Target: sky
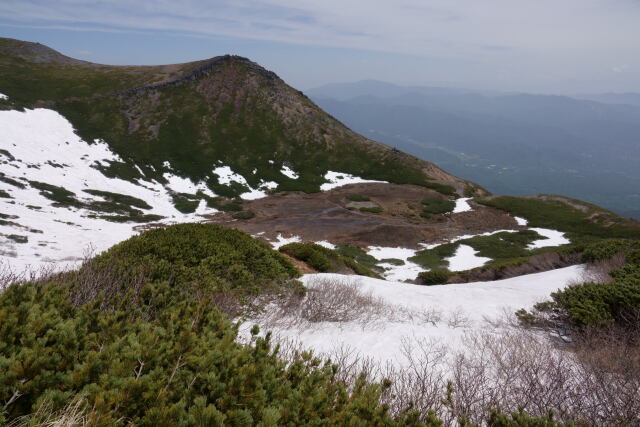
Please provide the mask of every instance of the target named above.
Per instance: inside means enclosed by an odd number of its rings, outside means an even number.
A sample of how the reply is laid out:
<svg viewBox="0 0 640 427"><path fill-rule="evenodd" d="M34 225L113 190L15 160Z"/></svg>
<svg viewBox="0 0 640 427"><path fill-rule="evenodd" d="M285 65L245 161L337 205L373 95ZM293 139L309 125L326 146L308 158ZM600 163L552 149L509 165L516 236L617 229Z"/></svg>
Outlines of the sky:
<svg viewBox="0 0 640 427"><path fill-rule="evenodd" d="M611 92L640 92L640 0L227 0L0 0L0 36L40 42L72 57L107 64L160 64L192 61L228 53L246 56L278 74L293 86L303 90L328 83L373 79L408 85L454 86L475 89L565 94Z"/></svg>

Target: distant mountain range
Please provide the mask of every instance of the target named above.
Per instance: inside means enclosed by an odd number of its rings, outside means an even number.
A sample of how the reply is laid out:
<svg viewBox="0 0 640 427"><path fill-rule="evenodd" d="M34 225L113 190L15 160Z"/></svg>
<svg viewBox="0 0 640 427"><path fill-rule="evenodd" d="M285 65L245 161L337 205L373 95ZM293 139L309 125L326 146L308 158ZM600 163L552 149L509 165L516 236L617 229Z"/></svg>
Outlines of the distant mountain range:
<svg viewBox="0 0 640 427"><path fill-rule="evenodd" d="M640 94L608 94L573 97L473 91L455 88L403 86L377 81L367 80L354 83L331 84L306 91L308 95L320 106L356 131L422 158L427 158L454 174L479 183L495 193L517 195L541 193L565 194L601 205L626 216L640 218Z"/></svg>

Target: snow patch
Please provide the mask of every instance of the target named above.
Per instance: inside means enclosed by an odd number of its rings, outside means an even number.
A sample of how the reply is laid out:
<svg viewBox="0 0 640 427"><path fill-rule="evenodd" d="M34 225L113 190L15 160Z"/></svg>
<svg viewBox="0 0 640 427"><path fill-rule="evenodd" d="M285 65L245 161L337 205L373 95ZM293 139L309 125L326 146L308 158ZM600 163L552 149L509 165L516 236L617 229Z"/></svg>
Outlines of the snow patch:
<svg viewBox="0 0 640 427"><path fill-rule="evenodd" d="M292 170L292 169L285 165L284 164L280 172L284 175L294 180L299 178L299 174Z"/></svg>
<svg viewBox="0 0 640 427"><path fill-rule="evenodd" d="M170 173L164 173L163 176L168 182L167 186L174 192L179 193L195 194L201 192L211 197L217 197L208 187L204 182L200 182L195 185L190 179L181 177Z"/></svg>
<svg viewBox="0 0 640 427"><path fill-rule="evenodd" d="M404 265L397 265L385 262L377 264L386 270L382 274L387 280L398 281L413 280L417 278L418 274L425 269L417 264L408 260L408 258L413 257L417 251L409 248L391 247L369 247L367 253L380 261L386 259L399 259L403 261Z"/></svg>
<svg viewBox="0 0 640 427"><path fill-rule="evenodd" d="M545 238L538 240L534 241L528 245L527 249L533 249L547 247L558 246L571 243L569 239L566 238L564 233L556 230L541 228L529 228L534 231L535 231L539 234Z"/></svg>
<svg viewBox="0 0 640 427"><path fill-rule="evenodd" d="M321 185L320 188L322 191L326 191L342 186L350 184L363 183L387 183L386 181L368 180L349 174L339 172L329 171L324 175L324 179L330 182Z"/></svg>
<svg viewBox="0 0 640 427"><path fill-rule="evenodd" d="M246 180L243 176L232 171L232 169L228 166L219 166L214 169L213 173L218 176L218 180L219 184L224 185L228 185L234 182L244 185L248 187L249 186Z"/></svg>
<svg viewBox="0 0 640 427"><path fill-rule="evenodd" d="M460 244L452 257L444 259L449 262L449 271L462 271L472 269L484 265L486 262L491 261L491 258L481 257L477 256L478 251L467 245Z"/></svg>
<svg viewBox="0 0 640 427"><path fill-rule="evenodd" d="M455 207L452 212L452 213L456 213L467 212L472 210L472 208L467 201L472 199L470 198L460 198L455 201L456 203Z"/></svg>
<svg viewBox="0 0 640 427"><path fill-rule="evenodd" d="M526 218L518 217L517 216L513 218L516 220L516 221L518 225L522 226L526 226L528 224L528 220L524 219Z"/></svg>
<svg viewBox="0 0 640 427"><path fill-rule="evenodd" d="M8 98L8 96L1 93L0 94L0 100L7 100Z"/></svg>
<svg viewBox="0 0 640 427"><path fill-rule="evenodd" d="M316 244L326 248L334 250L335 248L336 250L336 245L333 244L327 241L319 241L314 243Z"/></svg>
<svg viewBox="0 0 640 427"><path fill-rule="evenodd" d="M98 213L81 207L63 206L44 196L41 191L29 184L27 179L63 188L71 192L83 204L106 201L104 197L92 195L83 191L90 189L136 197L147 203L152 209L140 209L146 214L160 215L164 224L199 221L199 214L216 212L201 202L195 214L183 214L174 207L170 193L163 185L155 181L138 180L133 182L104 176L97 167L121 160L103 141L96 140L91 145L78 137L69 122L57 112L49 109L0 111L0 147L9 153L0 164L0 170L6 177L19 183L18 187L0 180L0 188L13 197L0 199L0 211L12 215L10 219L0 225L0 262L16 270L23 270L28 267L37 268L43 264L54 263L60 268L76 265L89 246L96 254L137 233L135 227L139 224L111 222L99 217L110 213ZM189 189L195 185L169 174L169 186L181 191L189 183ZM7 238L11 234L26 236L27 243L18 243Z"/></svg>
<svg viewBox="0 0 640 427"><path fill-rule="evenodd" d="M285 237L280 234L278 234L276 238L276 241L271 241L269 242L272 246L276 250L285 245L291 243L296 243L301 242L301 240L299 236L297 236Z"/></svg>
<svg viewBox="0 0 640 427"><path fill-rule="evenodd" d="M248 188L249 191L240 194L240 198L247 200L253 200L262 198L267 196L266 190L275 189L279 185L274 181L261 182L257 188L252 188L243 176L232 171L232 169L228 166L219 166L214 169L213 173L218 176L218 182L222 185L228 185L235 182Z"/></svg>

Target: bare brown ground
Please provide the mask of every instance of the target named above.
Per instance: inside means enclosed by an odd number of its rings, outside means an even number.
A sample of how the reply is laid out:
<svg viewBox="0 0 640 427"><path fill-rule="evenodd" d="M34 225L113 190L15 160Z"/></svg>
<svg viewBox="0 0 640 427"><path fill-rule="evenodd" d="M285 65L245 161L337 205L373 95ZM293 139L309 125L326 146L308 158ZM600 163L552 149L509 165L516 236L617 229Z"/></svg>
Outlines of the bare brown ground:
<svg viewBox="0 0 640 427"><path fill-rule="evenodd" d="M253 211L257 216L249 220L233 220L230 213L219 213L209 217L210 221L234 227L254 235L260 233L268 239L273 239L279 234L286 236L299 236L304 241L327 240L335 244L349 244L362 247L377 246L419 248L418 243L432 243L446 240L459 235L474 234L501 229L519 229L514 219L504 212L470 202L473 208L470 212L434 216L428 220L419 216L422 209L421 200L426 197L445 197L434 191L419 186L372 183L347 185L330 191L310 194L300 193L278 193L262 199L243 202L244 209ZM381 214L375 214L346 208L351 203L346 196L355 194L365 196L384 210Z"/></svg>

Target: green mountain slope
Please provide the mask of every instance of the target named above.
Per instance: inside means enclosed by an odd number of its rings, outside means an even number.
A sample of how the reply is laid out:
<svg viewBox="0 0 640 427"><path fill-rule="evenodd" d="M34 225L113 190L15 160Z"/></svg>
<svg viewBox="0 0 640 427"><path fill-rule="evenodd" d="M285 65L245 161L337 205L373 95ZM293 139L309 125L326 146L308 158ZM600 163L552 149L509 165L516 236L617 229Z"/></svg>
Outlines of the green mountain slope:
<svg viewBox="0 0 640 427"><path fill-rule="evenodd" d="M303 94L287 85L275 74L244 58L233 56L222 56L192 63L156 66L110 66L94 64L69 58L42 45L0 38L0 74L3 78L0 90L12 100L14 107L47 107L58 111L69 119L81 137L87 141L103 139L124 162L113 162L103 173L131 180L143 176L163 182L162 172L168 171L168 161L172 172L197 182L204 181L216 194L231 197L247 190L238 185L222 185L211 172L214 167L224 165L243 176L252 188L265 181L275 181L279 190L318 191L327 171L332 170L356 175L363 178L415 184L435 188L446 193L456 189L460 194L471 184L450 175L433 165L358 135L324 112ZM299 173L299 179L289 178L280 172L284 165Z"/></svg>

